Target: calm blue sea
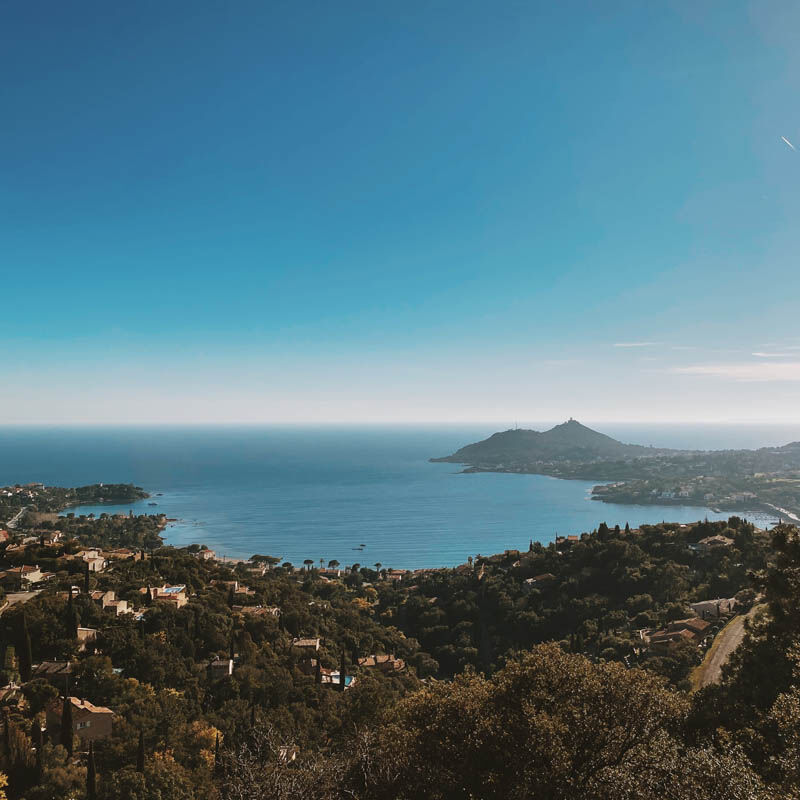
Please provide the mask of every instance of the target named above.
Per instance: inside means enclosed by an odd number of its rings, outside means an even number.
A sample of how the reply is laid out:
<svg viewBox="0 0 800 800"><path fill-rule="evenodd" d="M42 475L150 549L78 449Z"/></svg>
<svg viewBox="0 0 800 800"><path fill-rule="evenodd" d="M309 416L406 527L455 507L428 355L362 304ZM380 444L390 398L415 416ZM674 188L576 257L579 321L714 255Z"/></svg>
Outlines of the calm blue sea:
<svg viewBox="0 0 800 800"><path fill-rule="evenodd" d="M101 482L133 482L160 496L132 505L135 513L161 513L180 520L166 529L167 542L178 546L203 542L223 556L248 557L254 553L270 554L299 565L306 558L402 568L463 564L467 556L527 547L529 540L548 542L556 535L590 530L602 521L624 525L666 520L685 521L723 516L699 508L604 505L589 499L590 482L558 480L546 477L493 474L461 475L456 465L427 463L428 457L444 455L494 432L491 426L466 427L363 428L231 427L203 428L0 428L0 485L34 481L67 486ZM623 441L664 446L709 448L754 447L800 439L800 425L793 428L771 426L745 427L596 426ZM83 507L80 512L129 511L126 507Z"/></svg>

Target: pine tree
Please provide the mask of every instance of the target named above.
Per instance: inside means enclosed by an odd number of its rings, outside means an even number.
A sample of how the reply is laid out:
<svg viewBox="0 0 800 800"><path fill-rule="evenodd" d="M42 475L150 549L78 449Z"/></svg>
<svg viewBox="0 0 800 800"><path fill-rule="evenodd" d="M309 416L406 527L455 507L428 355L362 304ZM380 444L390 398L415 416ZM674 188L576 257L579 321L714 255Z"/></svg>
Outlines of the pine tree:
<svg viewBox="0 0 800 800"><path fill-rule="evenodd" d="M221 765L220 748L220 742L219 733L217 733L215 742L214 763L214 771L218 774L220 770Z"/></svg>
<svg viewBox="0 0 800 800"><path fill-rule="evenodd" d="M28 628L25 614L23 613L21 617L21 647L19 661L19 668L22 681L26 682L31 679L32 661L32 653L31 640Z"/></svg>
<svg viewBox="0 0 800 800"><path fill-rule="evenodd" d="M628 522L626 522L625 528L625 532L626 534L630 534L631 531L630 526Z"/></svg>
<svg viewBox="0 0 800 800"><path fill-rule="evenodd" d="M61 727L59 743L64 746L70 758L73 756L73 729L72 706L71 701L68 696L64 698L64 702L62 710Z"/></svg>
<svg viewBox="0 0 800 800"><path fill-rule="evenodd" d="M96 768L93 747L93 743L89 742L89 747L86 782L86 796L87 800L97 800L96 785Z"/></svg>
<svg viewBox="0 0 800 800"><path fill-rule="evenodd" d="M143 731L139 730L139 735L137 757L137 763L136 768L139 773L143 773L145 765L145 755Z"/></svg>

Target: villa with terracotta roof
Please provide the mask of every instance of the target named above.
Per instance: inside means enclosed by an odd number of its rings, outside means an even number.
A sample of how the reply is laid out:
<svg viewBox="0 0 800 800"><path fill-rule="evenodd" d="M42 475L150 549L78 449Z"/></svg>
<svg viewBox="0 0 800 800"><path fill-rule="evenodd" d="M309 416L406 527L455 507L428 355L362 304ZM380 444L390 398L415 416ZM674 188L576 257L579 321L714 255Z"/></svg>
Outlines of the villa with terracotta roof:
<svg viewBox="0 0 800 800"><path fill-rule="evenodd" d="M389 673L403 670L406 666L404 660L397 658L393 655L372 655L364 657L358 659L358 667L375 668L384 673Z"/></svg>
<svg viewBox="0 0 800 800"><path fill-rule="evenodd" d="M167 601L175 604L177 608L182 608L188 601L185 585L165 585L161 587L149 587L153 600L163 601ZM146 594L148 590L146 586L139 589L141 594Z"/></svg>
<svg viewBox="0 0 800 800"><path fill-rule="evenodd" d="M112 734L114 712L105 706L97 706L88 701L75 697L68 697L72 707L72 715L73 733L83 740L87 741L105 738ZM56 698L48 706L46 712L47 730L60 729L63 707L63 698Z"/></svg>

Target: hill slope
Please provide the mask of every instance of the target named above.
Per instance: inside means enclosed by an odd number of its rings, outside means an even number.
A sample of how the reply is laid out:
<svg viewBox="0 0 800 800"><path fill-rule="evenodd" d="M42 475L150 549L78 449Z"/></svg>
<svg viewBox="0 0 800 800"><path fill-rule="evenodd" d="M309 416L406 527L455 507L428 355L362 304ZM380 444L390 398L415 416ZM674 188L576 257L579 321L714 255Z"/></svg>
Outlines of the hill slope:
<svg viewBox="0 0 800 800"><path fill-rule="evenodd" d="M651 455L662 451L639 445L625 444L585 426L575 420L571 420L543 432L531 430L514 429L496 433L482 441L467 445L449 456L430 460L438 462L466 463L471 465L561 460L575 460L588 461L598 459L627 458Z"/></svg>

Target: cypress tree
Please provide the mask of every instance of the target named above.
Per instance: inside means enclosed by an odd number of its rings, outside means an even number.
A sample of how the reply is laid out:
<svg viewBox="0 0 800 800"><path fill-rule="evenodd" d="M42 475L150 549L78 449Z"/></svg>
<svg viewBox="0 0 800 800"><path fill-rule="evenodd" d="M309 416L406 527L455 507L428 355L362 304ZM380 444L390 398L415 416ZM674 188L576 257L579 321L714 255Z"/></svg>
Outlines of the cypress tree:
<svg viewBox="0 0 800 800"><path fill-rule="evenodd" d="M256 713L255 704L251 705L250 718L250 725L251 729L255 728L256 720Z"/></svg>
<svg viewBox="0 0 800 800"><path fill-rule="evenodd" d="M220 753L220 744L219 733L217 733L215 742L214 763L214 769L215 773L219 774L221 764Z"/></svg>
<svg viewBox="0 0 800 800"><path fill-rule="evenodd" d="M32 745L37 748L41 747L43 743L43 739L41 725L38 719L34 718L31 725L31 733L30 733Z"/></svg>
<svg viewBox="0 0 800 800"><path fill-rule="evenodd" d="M343 692L345 689L345 680L346 666L345 653L344 648L341 653L340 676L339 687L339 691Z"/></svg>
<svg viewBox="0 0 800 800"><path fill-rule="evenodd" d="M35 762L35 780L37 785L41 784L43 780L44 772L42 756L42 752L43 748L41 743L36 747ZM41 728L39 732L41 737Z"/></svg>
<svg viewBox="0 0 800 800"><path fill-rule="evenodd" d="M93 744L90 740L88 757L86 783L86 796L87 800L97 800L96 785L96 768L93 748Z"/></svg>
<svg viewBox="0 0 800 800"><path fill-rule="evenodd" d="M136 770L140 773L144 773L145 759L145 755L143 731L141 729L139 732L137 760Z"/></svg>
<svg viewBox="0 0 800 800"><path fill-rule="evenodd" d="M319 659L316 660L315 675L315 681L317 685L321 685L322 681L321 665Z"/></svg>
<svg viewBox="0 0 800 800"><path fill-rule="evenodd" d="M64 700L62 712L60 738L59 743L63 745L71 759L73 753L73 729L72 706L70 699L67 695Z"/></svg>
<svg viewBox="0 0 800 800"><path fill-rule="evenodd" d="M31 640L28 628L25 614L23 613L21 619L21 646L19 660L19 668L22 681L26 682L31 679L32 661L32 655Z"/></svg>
<svg viewBox="0 0 800 800"><path fill-rule="evenodd" d="M84 567L84 587L83 589L84 593L88 594L90 590L90 586L89 581L90 575L89 566L88 562L85 562Z"/></svg>
<svg viewBox="0 0 800 800"><path fill-rule="evenodd" d="M79 622L77 612L74 605L72 591L70 586L68 595L66 627L68 635L73 639L77 638L77 631Z"/></svg>

